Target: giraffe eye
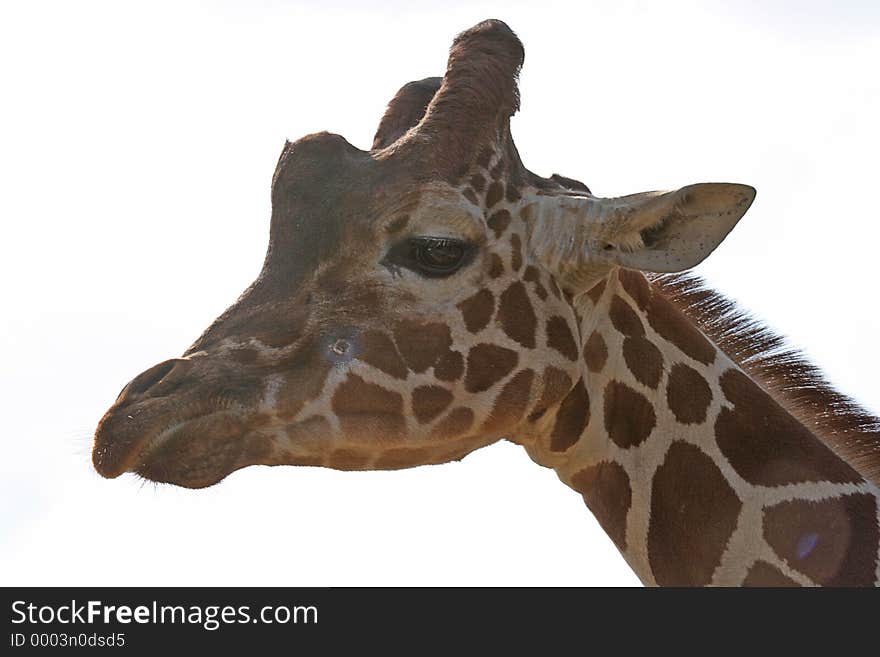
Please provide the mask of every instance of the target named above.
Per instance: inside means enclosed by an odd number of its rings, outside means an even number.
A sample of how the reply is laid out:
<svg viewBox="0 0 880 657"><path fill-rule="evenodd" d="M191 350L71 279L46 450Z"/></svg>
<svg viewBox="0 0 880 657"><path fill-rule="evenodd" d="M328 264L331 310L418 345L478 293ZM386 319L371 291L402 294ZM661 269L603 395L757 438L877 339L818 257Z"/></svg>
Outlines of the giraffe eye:
<svg viewBox="0 0 880 657"><path fill-rule="evenodd" d="M418 238L411 241L413 259L423 274L430 276L446 276L459 269L462 264L467 253L466 245L458 240L434 238Z"/></svg>
<svg viewBox="0 0 880 657"><path fill-rule="evenodd" d="M383 265L394 267L405 267L426 277L435 278L450 276L473 259L475 247L468 242L454 238L438 237L413 237L392 247L386 256Z"/></svg>

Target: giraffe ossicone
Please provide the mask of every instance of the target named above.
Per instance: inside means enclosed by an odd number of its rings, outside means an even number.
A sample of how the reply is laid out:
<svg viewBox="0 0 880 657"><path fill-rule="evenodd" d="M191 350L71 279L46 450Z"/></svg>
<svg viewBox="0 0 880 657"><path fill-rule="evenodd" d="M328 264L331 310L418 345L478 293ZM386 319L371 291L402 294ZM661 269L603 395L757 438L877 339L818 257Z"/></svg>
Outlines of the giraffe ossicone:
<svg viewBox="0 0 880 657"><path fill-rule="evenodd" d="M508 122L520 103L516 80L524 57L521 42L502 21L483 21L455 38L445 76L406 84L390 102L368 153L334 135L321 132L284 145L273 179L270 241L263 269L255 282L178 358L165 361L133 379L101 420L94 436L93 465L106 478L130 472L155 481L196 488L212 485L237 469L253 464L322 466L339 469L392 469L448 462L504 438L520 443L537 463L554 469L583 499L641 579L651 585L872 585L878 582L878 421L829 387L814 368L787 352L778 358L778 339L737 313L731 303L680 273L708 257L746 212L756 192L745 184L707 183L616 198L595 197L583 183L557 175L543 179L522 166Z"/></svg>

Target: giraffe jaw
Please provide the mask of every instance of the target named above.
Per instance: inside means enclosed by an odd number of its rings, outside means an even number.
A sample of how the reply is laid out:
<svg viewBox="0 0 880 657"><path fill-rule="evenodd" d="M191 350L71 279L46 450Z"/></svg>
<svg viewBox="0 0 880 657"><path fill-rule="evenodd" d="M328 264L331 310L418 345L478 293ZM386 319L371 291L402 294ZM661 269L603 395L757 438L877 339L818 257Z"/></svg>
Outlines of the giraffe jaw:
<svg viewBox="0 0 880 657"><path fill-rule="evenodd" d="M155 483L166 483L193 489L209 487L219 482L235 470L250 464L254 461L243 458L248 445L247 430L240 418L228 411L219 411L174 424L144 442L141 449L133 455L128 471Z"/></svg>
<svg viewBox="0 0 880 657"><path fill-rule="evenodd" d="M165 483L192 489L209 487L219 482L235 471L250 465L322 465L317 457L318 445L327 440L326 422L317 422L314 417L292 422L280 419L260 408L255 410L236 405L226 408L206 409L197 405L190 409L182 408L169 409L158 400L146 400L132 404L116 405L107 412L96 430L93 463L98 473L106 478L115 478L128 472L155 483Z"/></svg>
<svg viewBox="0 0 880 657"><path fill-rule="evenodd" d="M239 410L222 409L203 413L194 408L188 415L170 415L156 399L131 405L115 406L103 417L96 431L92 459L96 471L105 478L115 478L129 471L156 483L171 483L190 488L201 488L215 484L236 469L252 463L259 450L254 449L250 427L254 425L253 417L245 417Z"/></svg>

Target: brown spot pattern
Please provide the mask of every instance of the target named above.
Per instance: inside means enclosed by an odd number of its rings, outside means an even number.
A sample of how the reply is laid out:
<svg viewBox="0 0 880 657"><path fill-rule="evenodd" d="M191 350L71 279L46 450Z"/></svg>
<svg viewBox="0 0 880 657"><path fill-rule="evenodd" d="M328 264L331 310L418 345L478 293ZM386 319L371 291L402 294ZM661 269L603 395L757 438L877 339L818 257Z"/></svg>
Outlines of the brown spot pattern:
<svg viewBox="0 0 880 657"><path fill-rule="evenodd" d="M490 208L503 198L504 194L504 185L499 181L493 181L490 185L486 195L486 207Z"/></svg>
<svg viewBox="0 0 880 657"><path fill-rule="evenodd" d="M362 350L358 358L362 361L398 379L405 379L407 375L407 369L390 337L383 332L375 331L367 331L361 337Z"/></svg>
<svg viewBox="0 0 880 657"><path fill-rule="evenodd" d="M524 284L520 281L516 281L505 290L501 295L496 321L498 321L506 334L515 341L528 348L534 348L536 344L537 319L530 301Z"/></svg>
<svg viewBox="0 0 880 657"><path fill-rule="evenodd" d="M659 384L663 369L663 356L659 349L645 337L641 336L626 337L623 344L623 354L626 365L637 381L655 390Z"/></svg>
<svg viewBox="0 0 880 657"><path fill-rule="evenodd" d="M590 419L590 399L581 377L563 400L557 413L555 421L550 438L550 450L557 452L565 451L579 440Z"/></svg>
<svg viewBox="0 0 880 657"><path fill-rule="evenodd" d="M309 376L295 381L289 379L285 381L283 386L278 394L276 402L276 413L283 419L292 418L300 411L307 401L317 398L321 394L327 375L333 366L327 359L318 357L316 352L312 350L304 361L295 360L293 365L309 372Z"/></svg>
<svg viewBox="0 0 880 657"><path fill-rule="evenodd" d="M618 272L618 277L623 288L641 310L647 311L649 307L651 298L651 290L650 285L645 276L640 272L627 269L620 269Z"/></svg>
<svg viewBox="0 0 880 657"><path fill-rule="evenodd" d="M485 189L486 181L484 177L478 173L473 175L470 179L470 185L477 193L481 192Z"/></svg>
<svg viewBox="0 0 880 657"><path fill-rule="evenodd" d="M664 461L656 470L652 483L651 512L647 543L649 562L657 584L663 586L704 586L709 584L736 524L742 504L714 462L698 448L682 441L672 442Z"/></svg>
<svg viewBox="0 0 880 657"><path fill-rule="evenodd" d="M677 363L671 369L668 380L666 394L668 406L678 421L684 424L702 423L706 420L707 412L712 399L712 394L710 386L702 375L694 369L684 363Z"/></svg>
<svg viewBox="0 0 880 657"><path fill-rule="evenodd" d="M502 390L496 398L489 416L483 424L484 431L500 431L514 426L522 419L531 397L531 390L534 377L534 370L526 369L519 372L507 382Z"/></svg>
<svg viewBox="0 0 880 657"><path fill-rule="evenodd" d="M324 417L320 415L314 415L294 424L287 425L286 430L287 436L290 442L304 442L317 437L323 437L329 435L331 431L331 426L328 420Z"/></svg>
<svg viewBox="0 0 880 657"><path fill-rule="evenodd" d="M617 330L622 334L629 337L644 336L644 327L638 316L628 303L619 296L614 294L610 305L609 314L612 323Z"/></svg>
<svg viewBox="0 0 880 657"><path fill-rule="evenodd" d="M495 234L496 239L500 238L511 222L511 216L508 210L502 209L492 214L487 221L487 225L492 229Z"/></svg>
<svg viewBox="0 0 880 657"><path fill-rule="evenodd" d="M495 345L482 343L470 348L467 359L467 369L465 377L465 387L468 392L483 392L502 379L513 370L518 361L518 355L515 351Z"/></svg>
<svg viewBox="0 0 880 657"><path fill-rule="evenodd" d="M878 545L877 506L874 497L868 494L852 494L820 501L795 500L783 502L765 510L764 523L764 536L768 543L791 568L806 575L816 583L828 586L873 586L876 575Z"/></svg>
<svg viewBox="0 0 880 657"><path fill-rule="evenodd" d="M584 501L604 530L620 550L626 550L626 521L632 498L629 477L622 466L613 462L604 461L577 472L572 478L571 483L573 488L582 494Z"/></svg>
<svg viewBox="0 0 880 657"><path fill-rule="evenodd" d="M383 469L388 470L405 468L418 466L427 463L430 452L425 448L395 448L383 452L376 460L373 465L373 469Z"/></svg>
<svg viewBox="0 0 880 657"><path fill-rule="evenodd" d="M480 205L479 199L472 189L466 188L462 193L469 202L476 206Z"/></svg>
<svg viewBox="0 0 880 657"><path fill-rule="evenodd" d="M715 359L716 349L700 331L697 327L690 323L681 311L661 295L653 295L647 314L648 323L659 335L676 346L684 353L695 360L707 365L712 364Z"/></svg>
<svg viewBox="0 0 880 657"><path fill-rule="evenodd" d="M506 197L507 201L512 202L516 202L522 198L521 194L518 188L512 184L508 184L506 191Z"/></svg>
<svg viewBox="0 0 880 657"><path fill-rule="evenodd" d="M561 300L561 292L558 285L552 275L551 275L548 280L550 290L554 297Z"/></svg>
<svg viewBox="0 0 880 657"><path fill-rule="evenodd" d="M723 407L715 423L716 439L719 447L739 475L752 484L775 486L807 481L859 482L863 479L856 471L840 458L758 386L739 370L729 369L721 376L720 383L724 395L734 406L733 410Z"/></svg>
<svg viewBox="0 0 880 657"><path fill-rule="evenodd" d="M547 298L548 294L541 282L540 274L535 266L528 265L524 272L523 279L527 282L532 282L534 285L534 290L537 295L542 301Z"/></svg>
<svg viewBox="0 0 880 657"><path fill-rule="evenodd" d="M568 393L571 389L572 385L571 379L566 372L552 366L545 367L543 375L543 388L540 399L527 419L533 422L540 418L548 409L561 401Z"/></svg>
<svg viewBox="0 0 880 657"><path fill-rule="evenodd" d="M333 469L344 470L359 470L364 468L370 460L370 454L363 451L345 448L341 448L335 450L330 454L327 465Z"/></svg>
<svg viewBox="0 0 880 657"><path fill-rule="evenodd" d="M743 586L748 587L800 587L798 583L788 577L773 565L761 560L755 562L749 570L743 582Z"/></svg>
<svg viewBox="0 0 880 657"><path fill-rule="evenodd" d="M570 360L575 361L578 359L578 349L570 328L565 319L559 316L553 316L547 320L546 326L547 344L554 349Z"/></svg>
<svg viewBox="0 0 880 657"><path fill-rule="evenodd" d="M481 149L475 161L476 165L484 169L487 169L494 154L494 152L491 147L486 146Z"/></svg>
<svg viewBox="0 0 880 657"><path fill-rule="evenodd" d="M608 355L607 346L603 337L598 331L594 331L586 342L584 348L584 359L587 366L590 371L596 373L601 372L607 360Z"/></svg>
<svg viewBox="0 0 880 657"><path fill-rule="evenodd" d="M452 393L444 388L437 386L421 386L414 389L412 395L412 404L413 412L419 422L423 424L429 422L438 416L452 403L453 397Z"/></svg>
<svg viewBox="0 0 880 657"><path fill-rule="evenodd" d="M537 268L529 264L525 269L523 275L523 280L527 282L533 282L540 281L540 274Z"/></svg>
<svg viewBox="0 0 880 657"><path fill-rule="evenodd" d="M239 461L254 464L264 464L270 460L270 456L275 452L274 443L274 439L267 435L256 433L250 436L245 442L244 448Z"/></svg>
<svg viewBox="0 0 880 657"><path fill-rule="evenodd" d="M468 331L472 333L476 333L486 327L491 319L494 309L494 297L488 289L483 289L457 305L462 314L463 320Z"/></svg>
<svg viewBox="0 0 880 657"><path fill-rule="evenodd" d="M400 394L375 384L367 382L357 375L349 373L345 381L340 384L334 392L331 402L332 409L339 418L343 433L354 435L369 435L381 438L392 439L400 438L406 425L403 416L403 399Z"/></svg>
<svg viewBox="0 0 880 657"><path fill-rule="evenodd" d="M451 382L459 380L464 372L464 359L460 352L454 351L449 351L441 357L434 367L434 374L437 379L446 382Z"/></svg>
<svg viewBox="0 0 880 657"><path fill-rule="evenodd" d="M432 436L438 438L451 438L464 433L470 428L474 420L474 414L471 409L463 407L458 407L453 410L441 421L436 425L432 432Z"/></svg>
<svg viewBox="0 0 880 657"><path fill-rule="evenodd" d="M404 320L397 323L394 332L394 337L399 350L410 369L416 372L423 372L437 362L439 358L447 353L452 343L450 329L446 324L438 323L422 323L410 320Z"/></svg>
<svg viewBox="0 0 880 657"><path fill-rule="evenodd" d="M594 304L597 304L603 293L605 289L607 283L607 279L603 278L590 288L587 292L587 296L591 299Z"/></svg>
<svg viewBox="0 0 880 657"><path fill-rule="evenodd" d="M512 252L511 253L511 266L514 271L519 271L522 265L522 255L521 240L518 234L515 233L511 235L510 240Z"/></svg>
<svg viewBox="0 0 880 657"><path fill-rule="evenodd" d="M624 449L640 445L649 437L656 424L656 417L653 407L646 397L623 383L613 380L607 384L604 393L604 421L606 430L610 438L616 445Z"/></svg>
<svg viewBox="0 0 880 657"><path fill-rule="evenodd" d="M490 278L495 279L502 275L504 272L504 267L503 262L500 256L495 253L491 253L490 258L490 263L489 274Z"/></svg>

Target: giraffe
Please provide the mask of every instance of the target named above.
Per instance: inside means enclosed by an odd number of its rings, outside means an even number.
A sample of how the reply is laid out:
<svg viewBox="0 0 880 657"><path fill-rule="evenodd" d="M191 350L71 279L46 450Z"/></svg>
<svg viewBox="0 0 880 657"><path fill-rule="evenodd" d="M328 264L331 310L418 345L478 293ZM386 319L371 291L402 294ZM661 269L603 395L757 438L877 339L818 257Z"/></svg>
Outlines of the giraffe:
<svg viewBox="0 0 880 657"><path fill-rule="evenodd" d="M817 370L720 295L686 272L712 252L743 217L756 195L751 186L709 182L615 198L596 197L584 183L562 176L540 177L522 166L508 123L520 104L517 79L523 60L523 45L504 22L489 19L460 34L452 44L445 76L405 84L389 103L369 151L358 150L338 135L318 133L284 145L272 181L272 213L267 254L259 277L183 354L146 370L127 384L96 428L92 464L108 479L129 471L149 480L196 488L213 485L237 469L255 464L317 466L346 470L386 470L450 462L504 438L513 441L580 495L640 579L647 585L876 585L880 576L878 421L827 384Z"/></svg>

